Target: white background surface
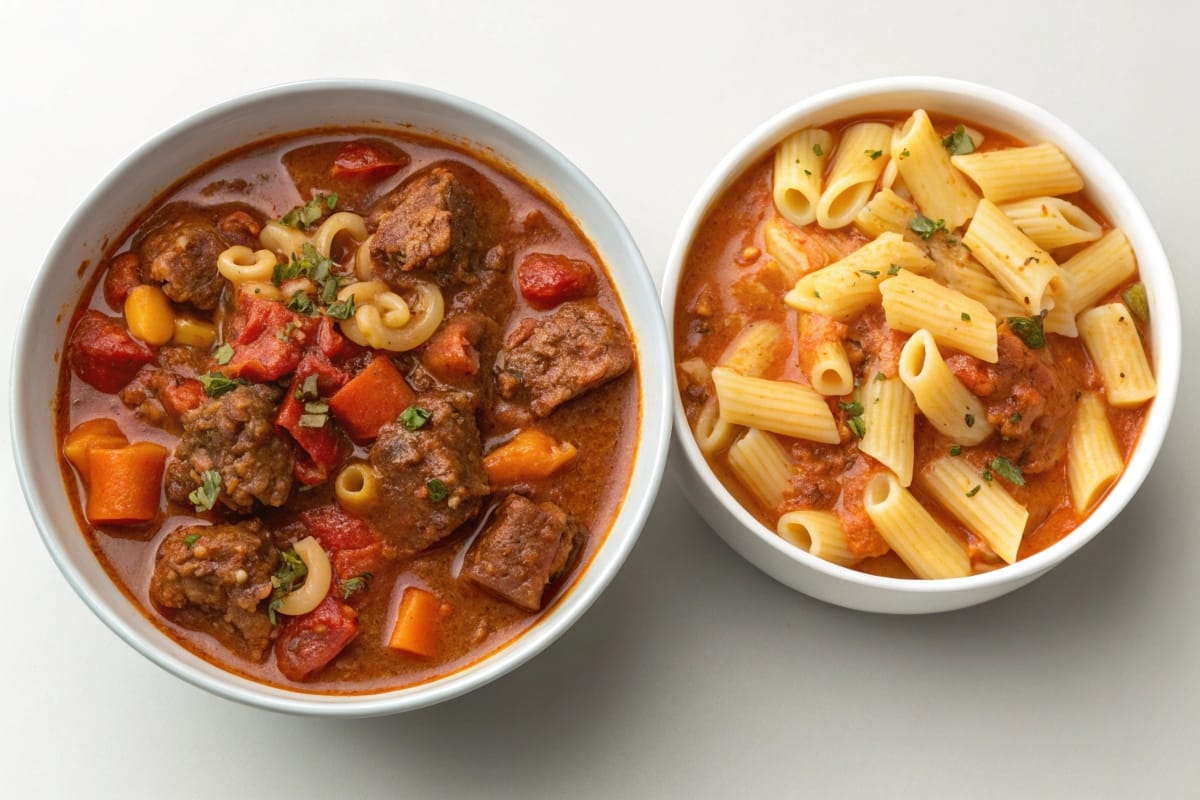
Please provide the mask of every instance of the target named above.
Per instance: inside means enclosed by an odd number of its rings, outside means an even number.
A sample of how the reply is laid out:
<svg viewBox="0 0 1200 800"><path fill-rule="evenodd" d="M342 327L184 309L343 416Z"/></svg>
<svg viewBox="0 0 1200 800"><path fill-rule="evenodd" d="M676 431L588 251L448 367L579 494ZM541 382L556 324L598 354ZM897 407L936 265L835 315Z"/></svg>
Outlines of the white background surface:
<svg viewBox="0 0 1200 800"><path fill-rule="evenodd" d="M317 77L376 77L426 84L488 105L548 139L597 183L625 218L657 279L689 198L720 156L754 125L798 98L851 80L897 74L937 74L984 82L1031 99L1074 126L1105 153L1141 197L1174 266L1184 312L1185 364L1174 430L1141 492L1116 523L1066 564L1013 595L967 611L916 619L873 616L824 605L782 587L736 558L687 506L670 475L639 544L612 586L574 628L534 661L474 694L403 716L363 721L328 721L272 715L213 697L160 671L109 632L75 596L47 556L24 505L10 457L0 459L0 527L6 564L0 586L0 784L6 797L417 797L760 797L1200 797L1200 503L1195 464L1200 432L1191 420L1200 394L1192 358L1200 284L1196 276L1197 5L1183 2L821 3L744 0L734 3L321 3L87 4L77 7L0 0L6 80L0 88L3 272L10 312L0 316L0 341L11 341L20 302L61 223L102 176L143 140L198 110L252 88ZM7 412L11 354L3 348L1 410Z"/></svg>

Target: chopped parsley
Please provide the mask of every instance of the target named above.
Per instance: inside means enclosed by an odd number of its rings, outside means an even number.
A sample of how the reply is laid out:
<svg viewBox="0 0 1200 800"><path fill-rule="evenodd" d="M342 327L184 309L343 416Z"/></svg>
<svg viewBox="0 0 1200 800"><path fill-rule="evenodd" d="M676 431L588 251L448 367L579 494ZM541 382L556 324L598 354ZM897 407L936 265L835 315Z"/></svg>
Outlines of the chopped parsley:
<svg viewBox="0 0 1200 800"><path fill-rule="evenodd" d="M876 160L882 156L882 150L871 150L869 149L864 151L865 155L867 155L871 160Z"/></svg>
<svg viewBox="0 0 1200 800"><path fill-rule="evenodd" d="M272 598L268 608L268 612L271 623L275 625L276 619L275 611L282 605L283 598L302 584L307 574L307 566L293 548L281 552L281 564L271 578L271 583L273 587Z"/></svg>
<svg viewBox="0 0 1200 800"><path fill-rule="evenodd" d="M850 416L858 416L862 414L864 410L862 404L856 400L848 403L844 402L839 402L839 407Z"/></svg>
<svg viewBox="0 0 1200 800"><path fill-rule="evenodd" d="M864 438L866 430L865 423L861 416L853 416L846 419L846 424L848 428L858 439Z"/></svg>
<svg viewBox="0 0 1200 800"><path fill-rule="evenodd" d="M942 139L942 144L951 155L969 154L975 151L975 146L971 137L967 134L963 125L957 125L953 132Z"/></svg>
<svg viewBox="0 0 1200 800"><path fill-rule="evenodd" d="M317 312L316 306L307 293L301 290L297 290L287 302L285 306L288 310L307 315L311 315Z"/></svg>
<svg viewBox="0 0 1200 800"><path fill-rule="evenodd" d="M331 305L336 299L337 293L341 286L341 279L334 271L335 264L331 259L324 256L310 243L304 243L300 254L293 254L291 259L286 263L282 264L277 263L272 274L272 282L277 286L287 281L302 277L310 278L318 287L318 301L323 305ZM294 294L288 304L289 309L303 313L312 314L316 313L316 307L306 295L305 300L301 300ZM298 307L292 307L295 302Z"/></svg>
<svg viewBox="0 0 1200 800"><path fill-rule="evenodd" d="M877 372L874 377L874 382L878 382L886 380L886 376L881 372Z"/></svg>
<svg viewBox="0 0 1200 800"><path fill-rule="evenodd" d="M824 156L825 152L819 143L814 143L812 148L815 155L819 157Z"/></svg>
<svg viewBox="0 0 1200 800"><path fill-rule="evenodd" d="M217 398L231 391L241 385L247 385L248 382L240 378L231 378L220 372L211 372L197 376L204 391L210 397Z"/></svg>
<svg viewBox="0 0 1200 800"><path fill-rule="evenodd" d="M339 301L330 304L326 310L327 316L340 320L344 320L349 318L355 314L355 304L354 295L352 294L344 301Z"/></svg>
<svg viewBox="0 0 1200 800"><path fill-rule="evenodd" d="M184 544L187 548L191 549L196 542L201 538L201 534L190 534L184 538Z"/></svg>
<svg viewBox="0 0 1200 800"><path fill-rule="evenodd" d="M976 421L974 415L968 413L964 415L964 422L968 428L973 427Z"/></svg>
<svg viewBox="0 0 1200 800"><path fill-rule="evenodd" d="M294 393L295 399L302 401L318 399L319 395L318 382L317 376L314 374L305 377L301 384Z"/></svg>
<svg viewBox="0 0 1200 800"><path fill-rule="evenodd" d="M906 148L904 148L899 155L899 159L905 159L910 157L910 151Z"/></svg>
<svg viewBox="0 0 1200 800"><path fill-rule="evenodd" d="M1043 315L1031 317L1010 317L1005 320L1009 329L1021 339L1031 349L1041 349L1045 347L1046 343L1043 327Z"/></svg>
<svg viewBox="0 0 1200 800"><path fill-rule="evenodd" d="M879 278L880 272L876 270L860 269L858 272L873 278Z"/></svg>
<svg viewBox="0 0 1200 800"><path fill-rule="evenodd" d="M276 331L276 338L285 343L288 342L291 334L296 328L296 324L293 322L288 322L283 329Z"/></svg>
<svg viewBox="0 0 1200 800"><path fill-rule="evenodd" d="M949 455L956 457L961 455L963 449L961 445L952 445L949 449Z"/></svg>
<svg viewBox="0 0 1200 800"><path fill-rule="evenodd" d="M1014 425L1019 423L1023 419L1022 415L1018 412L1014 412L1009 418L1009 422Z"/></svg>
<svg viewBox="0 0 1200 800"><path fill-rule="evenodd" d="M449 491L442 480L434 478L427 481L426 486L429 493L429 497L431 501L436 503L444 500L449 496Z"/></svg>
<svg viewBox="0 0 1200 800"><path fill-rule="evenodd" d="M981 484L976 484L973 488L966 492L966 497L970 498L975 496L981 489Z"/></svg>
<svg viewBox="0 0 1200 800"><path fill-rule="evenodd" d="M918 212L909 225L910 230L920 235L922 239L927 240L939 231L944 233L947 232L944 219L932 220Z"/></svg>
<svg viewBox="0 0 1200 800"><path fill-rule="evenodd" d="M354 594L358 592L366 591L370 580L374 576L369 571L345 580L341 582L341 588L343 600L347 600Z"/></svg>
<svg viewBox="0 0 1200 800"><path fill-rule="evenodd" d="M983 479L987 482L992 482L994 479L993 473L990 468L985 467L982 472Z"/></svg>
<svg viewBox="0 0 1200 800"><path fill-rule="evenodd" d="M1025 481L1021 470L1004 457L998 457L989 462L989 467L1006 480L1011 483L1017 486L1025 486Z"/></svg>
<svg viewBox="0 0 1200 800"><path fill-rule="evenodd" d="M326 209L331 211L336 208L338 200L337 193L326 196L319 194L308 201L305 205L294 208L282 216L279 220L281 224L301 230L307 230L323 216Z"/></svg>
<svg viewBox="0 0 1200 800"><path fill-rule="evenodd" d="M417 406L409 406L399 415L399 420L404 427L411 431L417 430L424 426L432 417L432 412L427 409Z"/></svg>
<svg viewBox="0 0 1200 800"><path fill-rule="evenodd" d="M215 350L214 358L217 364L223 366L228 364L234 355L234 350L232 346L227 343L224 343Z"/></svg>
<svg viewBox="0 0 1200 800"><path fill-rule="evenodd" d="M971 316L966 312L961 312L961 320L967 322L971 321Z"/></svg>
<svg viewBox="0 0 1200 800"><path fill-rule="evenodd" d="M1136 319L1144 324L1149 323L1150 313L1147 294L1143 283L1138 282L1131 285L1121 293L1121 298L1131 313Z"/></svg>
<svg viewBox="0 0 1200 800"><path fill-rule="evenodd" d="M192 502L197 512L211 511L221 491L222 481L220 473L215 470L206 470L201 475L201 485L188 495L188 500ZM187 543L189 547L193 543Z"/></svg>
<svg viewBox="0 0 1200 800"><path fill-rule="evenodd" d="M811 176L812 172L808 169L804 169L804 174L807 176Z"/></svg>
<svg viewBox="0 0 1200 800"><path fill-rule="evenodd" d="M889 266L887 273L890 276L894 276L899 274L900 268L897 264L892 263Z"/></svg>

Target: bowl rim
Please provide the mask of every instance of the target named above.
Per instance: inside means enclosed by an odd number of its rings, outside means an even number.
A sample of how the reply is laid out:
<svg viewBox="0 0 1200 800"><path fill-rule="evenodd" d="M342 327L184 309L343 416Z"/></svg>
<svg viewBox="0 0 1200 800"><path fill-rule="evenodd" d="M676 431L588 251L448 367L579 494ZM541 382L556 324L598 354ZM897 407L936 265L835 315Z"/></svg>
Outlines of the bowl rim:
<svg viewBox="0 0 1200 800"><path fill-rule="evenodd" d="M1154 368L1158 388L1130 461L1102 501L1076 529L1043 551L1002 568L965 577L930 580L903 579L871 575L821 559L784 541L750 514L716 478L699 449L685 415L678 387L674 390L675 441L706 490L741 527L737 534L747 534L782 559L858 589L912 595L948 595L1009 586L1014 590L1049 570L1089 542L1117 516L1144 482L1162 446L1175 405L1181 367L1182 340L1178 294L1166 254L1141 203L1119 172L1095 146L1057 117L1026 99L979 83L937 76L910 75L869 79L841 85L803 98L775 113L744 136L719 161L696 192L682 218L668 254L661 295L674 364L675 300L688 251L705 214L736 177L786 135L814 117L826 115L818 124L853 115L830 110L873 97L917 95L985 105L1002 115L1053 130L1056 143L1075 161L1088 163L1088 171L1099 172L1106 187L1105 195L1121 205L1133 227L1125 232L1134 244L1141 276L1152 273L1154 324ZM881 98L877 111L892 111L893 102ZM824 600L859 610L863 607L822 596ZM724 539L728 533L712 522L708 523ZM981 602L1004 591L979 598Z"/></svg>
<svg viewBox="0 0 1200 800"><path fill-rule="evenodd" d="M479 103L451 93L416 84L376 79L334 78L276 84L240 94L196 112L157 133L126 155L85 195L61 227L42 260L29 291L18 327L10 375L10 431L16 470L27 507L45 547L72 589L107 627L154 664L193 685L235 702L275 711L329 717L366 717L398 713L432 705L475 690L520 666L552 644L582 616L609 585L635 545L647 521L665 471L672 423L670 375L649 366L667 357L667 335L654 283L642 254L623 219L595 183L555 147L523 125ZM19 390L22 377L45 365L31 363L20 343L32 340L46 316L30 313L31 303L52 280L52 265L64 260L83 216L118 182L195 129L280 98L304 100L344 92L365 92L396 101L426 102L445 114L475 118L492 138L508 136L528 147L565 186L585 193L609 226L607 266L619 255L627 262L627 276L616 289L626 315L632 316L630 295L652 298L631 331L638 354L641 409L632 474L642 473L640 485L632 479L607 531L584 571L544 616L518 636L449 673L406 687L365 694L309 693L266 684L227 670L173 642L169 635L154 642L126 622L114 605L93 594L53 529L45 504L52 499L34 482L32 465L37 461L26 433L40 416L35 401ZM503 150L487 141L445 130L406 128L495 160L514 174L522 175ZM595 247L594 232L542 182L532 181L533 187L558 203ZM145 617L144 608L121 593L121 601ZM247 142L236 142L217 151L225 154ZM620 517L629 515L620 533L615 526ZM189 662L197 659L213 669L206 670ZM77 526L61 535L80 535Z"/></svg>

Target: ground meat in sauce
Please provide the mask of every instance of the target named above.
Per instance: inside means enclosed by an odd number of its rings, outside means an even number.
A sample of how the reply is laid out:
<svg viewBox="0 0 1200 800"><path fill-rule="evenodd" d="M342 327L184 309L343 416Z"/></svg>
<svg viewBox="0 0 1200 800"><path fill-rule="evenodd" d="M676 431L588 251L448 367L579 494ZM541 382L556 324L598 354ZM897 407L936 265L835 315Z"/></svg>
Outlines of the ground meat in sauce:
<svg viewBox="0 0 1200 800"><path fill-rule="evenodd" d="M498 507L489 525L479 537L467 555L462 574L483 588L522 609L532 612L540 609L545 589L568 569L586 538L586 530L569 515L552 502L535 503L519 495L509 495Z"/></svg>
<svg viewBox="0 0 1200 800"><path fill-rule="evenodd" d="M964 354L954 354L946 358L946 363L961 382L985 404L988 419L998 430L998 452L1028 473L1036 474L1050 469L1064 457L1074 405L1064 376L1060 375L1047 350L1033 350L1003 325L998 332L999 362L990 364Z"/></svg>
<svg viewBox="0 0 1200 800"><path fill-rule="evenodd" d="M790 442L790 452L795 465L795 470L790 477L784 493L783 512L800 509L828 509L833 506L841 490L841 479L847 463L847 453L841 446L796 439Z"/></svg>
<svg viewBox="0 0 1200 800"><path fill-rule="evenodd" d="M150 599L179 625L210 634L244 656L255 661L263 660L275 632L268 616L265 601L272 593L271 577L279 562L279 553L257 519L234 524L180 527L164 537L157 552L149 589Z"/></svg>
<svg viewBox="0 0 1200 800"><path fill-rule="evenodd" d="M203 311L217 308L225 282L217 270L217 256L229 246L214 222L196 208L186 204L174 204L167 207L140 233L136 244L143 280L148 283L160 284L164 293L175 302L188 303Z"/></svg>
<svg viewBox="0 0 1200 800"><path fill-rule="evenodd" d="M524 319L508 336L497 362L497 387L501 396L509 400L526 397L535 416L545 417L562 404L624 373L633 364L633 350L628 336L606 311L591 303L566 303L550 316Z"/></svg>
<svg viewBox="0 0 1200 800"><path fill-rule="evenodd" d="M473 399L463 392L439 391L420 394L414 405L430 412L430 418L416 430L410 430L400 422L385 424L370 452L370 462L378 474L382 499L367 516L367 521L402 555L415 554L442 540L477 514L490 489L482 462L482 443L475 419Z"/></svg>
<svg viewBox="0 0 1200 800"><path fill-rule="evenodd" d="M910 335L893 330L887 326L882 306L873 305L866 308L856 321L850 324L846 336L846 349L849 360L856 369L863 365L872 375L858 375L863 380L874 379L874 373L881 372L888 378L897 377L900 352Z"/></svg>
<svg viewBox="0 0 1200 800"><path fill-rule="evenodd" d="M272 384L256 384L251 386L241 386L186 413L182 418L183 434L166 471L166 492L169 499L179 504L189 504L188 495L201 484L203 471L215 470L221 474L221 489L218 499L234 512L248 513L256 501L273 508L283 505L292 490L294 456L291 444L275 430L273 421L282 390Z"/></svg>
<svg viewBox="0 0 1200 800"><path fill-rule="evenodd" d="M844 476L841 496L835 510L839 517L851 552L860 557L881 556L891 549L881 536L864 507L863 497L867 486L876 475L887 469L868 457L856 454L853 461L849 464Z"/></svg>
<svg viewBox="0 0 1200 800"><path fill-rule="evenodd" d="M478 279L475 274L485 253L498 242L500 227L495 220L507 219L507 207L495 186L481 174L461 163L441 162L411 176L397 189L382 199L367 219L368 227L374 229L370 251L380 277L394 287L406 284L404 273L417 271L429 273L441 287L475 283Z"/></svg>
<svg viewBox="0 0 1200 800"><path fill-rule="evenodd" d="M119 396L124 404L133 410L138 417L149 424L162 427L176 423L184 413L200 405L204 398L201 384L196 380L183 377L167 369L146 365L139 372L134 379L120 391Z"/></svg>

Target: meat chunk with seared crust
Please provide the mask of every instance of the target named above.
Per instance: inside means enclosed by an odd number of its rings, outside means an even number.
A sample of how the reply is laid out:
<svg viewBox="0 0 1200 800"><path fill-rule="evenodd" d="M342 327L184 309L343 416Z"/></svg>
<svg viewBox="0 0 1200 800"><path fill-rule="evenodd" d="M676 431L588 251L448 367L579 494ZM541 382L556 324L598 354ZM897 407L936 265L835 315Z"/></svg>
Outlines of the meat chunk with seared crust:
<svg viewBox="0 0 1200 800"><path fill-rule="evenodd" d="M442 540L478 513L482 500L490 491L482 460L482 444L470 397L462 392L446 391L419 394L414 405L429 412L429 418L413 431L400 422L383 425L370 453L370 462L378 474L382 500L367 516L367 521L396 547L400 555L415 554Z"/></svg>
<svg viewBox="0 0 1200 800"><path fill-rule="evenodd" d="M241 386L186 413L182 417L183 435L166 470L166 491L168 498L177 503L187 504L189 494L202 483L204 471L215 470L221 475L220 501L234 512L245 513L251 510L255 501L274 508L283 505L290 493L293 477L294 455L292 445L276 431L273 422L280 394L278 387L266 384Z"/></svg>
<svg viewBox="0 0 1200 800"><path fill-rule="evenodd" d="M562 404L625 373L634 362L633 349L626 331L603 309L592 303L565 303L551 316L526 318L510 333L497 360L497 387L501 396L508 400L527 399L531 410L537 417L545 417Z"/></svg>
<svg viewBox="0 0 1200 800"><path fill-rule="evenodd" d="M474 274L481 266L484 254L499 240L500 220L507 219L507 206L501 194L489 180L473 169L457 162L441 162L417 173L383 199L367 218L368 226L374 228L370 251L380 277L392 285L404 285L404 273L419 271L428 273L441 287L478 282Z"/></svg>
<svg viewBox="0 0 1200 800"><path fill-rule="evenodd" d="M184 627L210 634L248 659L262 661L275 633L265 603L272 593L271 577L279 563L279 554L259 521L250 520L234 524L207 526L187 526L176 529L164 538L157 552L149 591L151 600L174 622Z"/></svg>
<svg viewBox="0 0 1200 800"><path fill-rule="evenodd" d="M225 282L217 270L217 257L228 246L216 224L198 209L187 204L177 203L168 206L139 234L136 243L143 282L161 284L163 292L172 300L179 303L188 303L203 311L217 308Z"/></svg>
<svg viewBox="0 0 1200 800"><path fill-rule="evenodd" d="M509 495L500 505L487 529L482 533L467 554L462 573L487 591L526 611L534 612L541 608L545 590L566 572L574 562L587 536L587 530L553 502L537 504L519 495Z"/></svg>

